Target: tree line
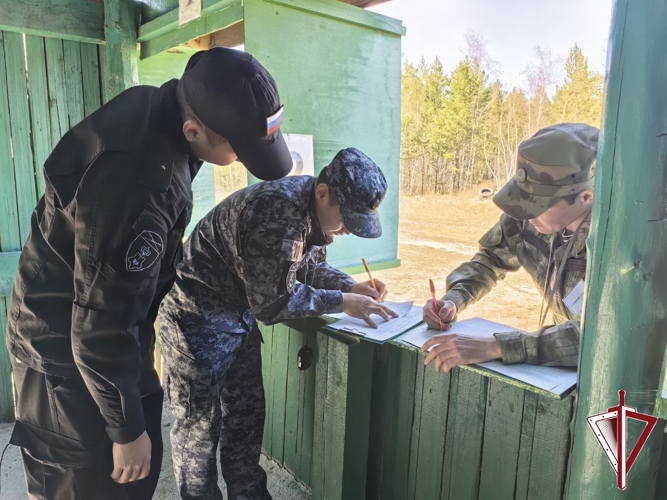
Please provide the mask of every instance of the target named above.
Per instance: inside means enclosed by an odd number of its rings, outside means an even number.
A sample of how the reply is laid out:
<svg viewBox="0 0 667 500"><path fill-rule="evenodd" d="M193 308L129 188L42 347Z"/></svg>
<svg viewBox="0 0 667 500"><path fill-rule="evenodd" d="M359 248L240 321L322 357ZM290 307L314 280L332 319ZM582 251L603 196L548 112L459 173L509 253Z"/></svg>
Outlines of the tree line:
<svg viewBox="0 0 667 500"><path fill-rule="evenodd" d="M435 193L459 193L483 184L497 190L513 175L516 163L516 154L519 143L543 127L559 122L581 122L600 127L602 110L603 76L589 68L588 61L576 44L564 64L564 78L557 84L559 63L548 49L536 47L534 60L524 71L525 87L506 90L495 76L498 65L488 57L485 40L473 33L466 36L465 56L451 73L446 73L437 57L430 65L422 58L418 64L406 61L402 67L401 142L401 192L412 195Z"/></svg>

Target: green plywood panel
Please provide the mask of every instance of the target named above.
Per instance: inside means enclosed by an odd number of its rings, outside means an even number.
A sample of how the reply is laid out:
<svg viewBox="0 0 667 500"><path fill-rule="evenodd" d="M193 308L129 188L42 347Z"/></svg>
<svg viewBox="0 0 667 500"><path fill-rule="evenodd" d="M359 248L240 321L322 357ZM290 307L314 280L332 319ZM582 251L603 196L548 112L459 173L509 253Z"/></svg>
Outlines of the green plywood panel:
<svg viewBox="0 0 667 500"><path fill-rule="evenodd" d="M261 0L246 0L244 5L245 49L256 57L275 76L285 109L283 132L313 135L316 174L328 164L338 150L347 147L358 147L381 165L391 189L381 207L383 235L380 240L362 240L351 237L341 238L330 247L330 262L339 267L358 265L362 256L370 262L394 260L397 254L398 208L398 182L400 147L400 104L401 36L322 15L313 5L356 12L357 8L332 0L311 0L311 11Z"/></svg>

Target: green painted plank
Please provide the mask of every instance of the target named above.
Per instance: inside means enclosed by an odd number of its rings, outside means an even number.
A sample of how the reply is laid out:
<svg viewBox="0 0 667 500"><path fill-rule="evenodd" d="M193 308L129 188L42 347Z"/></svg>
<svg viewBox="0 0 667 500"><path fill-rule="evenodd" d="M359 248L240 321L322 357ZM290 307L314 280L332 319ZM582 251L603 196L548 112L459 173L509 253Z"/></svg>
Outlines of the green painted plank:
<svg viewBox="0 0 667 500"><path fill-rule="evenodd" d="M20 33L94 43L101 43L103 39L103 31L104 19L102 2L94 0L24 0L20 1L0 1L0 30L5 30Z"/></svg>
<svg viewBox="0 0 667 500"><path fill-rule="evenodd" d="M324 498L343 498L343 473L345 465L344 461L348 386L347 376L349 367L348 347L340 342L330 341L328 345L328 366L325 403L324 410L324 423L323 427L324 435Z"/></svg>
<svg viewBox="0 0 667 500"><path fill-rule="evenodd" d="M443 469L442 490L441 498L454 500L477 499L479 492L479 473L481 465L482 443L487 397L488 379L472 372L455 369L459 371L455 394L450 399L450 411L447 427L447 450Z"/></svg>
<svg viewBox="0 0 667 500"><path fill-rule="evenodd" d="M222 29L243 20L243 15L244 9L241 2L236 2L219 10L203 16L184 25L180 28L169 32L142 43L140 58L144 59L181 44L193 39Z"/></svg>
<svg viewBox="0 0 667 500"><path fill-rule="evenodd" d="M5 50L5 34L0 30L0 178L4 180L0 185L0 209L3 213L0 217L0 244L3 251L20 250L21 246L21 240L18 222L18 205L15 188L16 182L14 168L14 160L11 153L11 132L7 78ZM3 274L3 280L8 279Z"/></svg>
<svg viewBox="0 0 667 500"><path fill-rule="evenodd" d="M27 35L25 40L28 69L29 93L34 159L34 166L37 183L38 196L43 195L45 190L45 178L43 172L43 166L52 149L51 138L51 128L49 112L49 100L46 67L45 42L43 37Z"/></svg>
<svg viewBox="0 0 667 500"><path fill-rule="evenodd" d="M298 447L301 451L301 479L307 484L312 484L311 474L313 463L314 437L316 390L316 350L317 338L321 336L326 337L314 331L310 331L305 334L305 339L306 345L311 346L314 351L314 359L313 363L309 369L305 371L305 378L303 386L303 408L301 424L301 431L299 434L299 443Z"/></svg>
<svg viewBox="0 0 667 500"><path fill-rule="evenodd" d="M65 71L65 66L62 40L49 38L46 38L45 41L49 95L52 143L52 149L69 129L69 122L67 102Z"/></svg>
<svg viewBox="0 0 667 500"><path fill-rule="evenodd" d="M521 437L521 429L524 401L524 391L520 389L504 383L489 379L489 388L484 431L479 500L492 500L513 499L515 493L517 469Z"/></svg>
<svg viewBox="0 0 667 500"><path fill-rule="evenodd" d="M299 446L299 434L302 430L301 420L304 400L305 372L298 368L298 354L304 343L304 334L293 328L289 328L289 346L287 370L287 385L284 434L284 464L297 478L301 478L301 450Z"/></svg>
<svg viewBox="0 0 667 500"><path fill-rule="evenodd" d="M271 457L271 447L272 441L271 437L272 431L273 399L272 397L273 391L272 364L273 342L273 326L267 326L258 322L258 326L263 338L263 342L261 348L263 381L265 389L265 421L263 437L263 449L265 454Z"/></svg>
<svg viewBox="0 0 667 500"><path fill-rule="evenodd" d="M520 445L516 477L516 491L515 496L516 500L528 500L528 490L530 479L530 470L532 458L535 432L535 426L537 414L538 395L531 392L526 392L524 396L524 405L521 423L521 432Z"/></svg>
<svg viewBox="0 0 667 500"><path fill-rule="evenodd" d="M30 218L37 200L36 182L31 141L31 131L30 118L23 38L22 34L5 32L4 37L11 129L12 145L17 196L19 229L21 237L21 244L26 240L30 231Z"/></svg>
<svg viewBox="0 0 667 500"><path fill-rule="evenodd" d="M106 67L104 71L105 79L101 86L104 94L103 102L109 100L138 83L138 56L136 36L135 16L134 3L126 0L104 0L104 6L105 24L104 28L106 55L104 60Z"/></svg>
<svg viewBox="0 0 667 500"><path fill-rule="evenodd" d="M423 361L423 357L418 355L416 361L415 401L414 404L413 423L411 432L410 455L408 478L408 500L417 500L415 495L417 487L417 482L419 474L419 448L421 432L422 415L424 394L424 386L425 374L428 367L424 366Z"/></svg>
<svg viewBox="0 0 667 500"><path fill-rule="evenodd" d="M8 422L14 420L13 382L11 376L11 364L8 351L5 347L5 336L7 321L8 297L0 296L0 341L3 348L0 348L0 420Z"/></svg>
<svg viewBox="0 0 667 500"><path fill-rule="evenodd" d="M445 450L448 413L448 406L452 396L450 392L450 378L453 384L452 388L456 387L455 383L458 377L443 373L436 373L432 365L424 368L421 417L417 461L417 474L415 486L415 499L436 498L440 495Z"/></svg>
<svg viewBox="0 0 667 500"><path fill-rule="evenodd" d="M109 101L110 97L108 92L104 90L107 80L108 82L107 75L106 50L106 46L98 46L98 50L100 70L100 82L102 105Z"/></svg>
<svg viewBox="0 0 667 500"><path fill-rule="evenodd" d="M304 11L309 13L352 24L385 32L390 34L401 35L406 35L406 30L401 21L353 6L344 3L337 0L265 0L268 2Z"/></svg>
<svg viewBox="0 0 667 500"><path fill-rule="evenodd" d="M99 50L98 46L91 44L80 44L83 88L84 113L87 117L101 106L100 68L100 66L98 54Z"/></svg>
<svg viewBox="0 0 667 500"><path fill-rule="evenodd" d="M12 252L0 252L0 296L7 296L11 295L15 273L16 273L21 252L17 251Z"/></svg>
<svg viewBox="0 0 667 500"><path fill-rule="evenodd" d="M325 450L325 410L327 405L328 369L328 357L329 337L318 333L315 348L315 359L316 363L315 382L314 415L312 467L311 472L311 479L310 483L314 500L325 498L324 494L325 482L325 462L324 458ZM335 343L332 339L331 344Z"/></svg>
<svg viewBox="0 0 667 500"><path fill-rule="evenodd" d="M179 9L177 8L162 15L155 19L143 24L139 27L137 41L142 43L180 28L179 23ZM223 9L234 4L240 4L242 0L202 0L202 17Z"/></svg>
<svg viewBox="0 0 667 500"><path fill-rule="evenodd" d="M282 464L284 458L285 421L287 390L287 377L289 358L289 328L281 324L275 324L273 332L272 375L273 391L272 398L273 402L272 417L272 443L271 447L273 459Z"/></svg>
<svg viewBox="0 0 667 500"><path fill-rule="evenodd" d="M558 401L540 396L538 399L530 473L528 493L528 498L539 498L540 500L561 499L563 494L567 468L567 460L570 441L570 421L572 413L573 398L571 397Z"/></svg>
<svg viewBox="0 0 667 500"><path fill-rule="evenodd" d="M66 88L66 92L70 127L73 127L83 120L85 116L84 108L83 87L83 77L81 63L81 52L79 43L70 41L63 41L63 46Z"/></svg>
<svg viewBox="0 0 667 500"><path fill-rule="evenodd" d="M390 346L386 343L375 348L373 363L373 386L370 415L372 423L369 439L369 448L370 452L367 471L367 500L375 500L381 498L383 467L390 464L393 451L390 447L388 435L394 419L393 414L395 409L394 400L389 392L389 387L396 388L399 373L389 369Z"/></svg>
<svg viewBox="0 0 667 500"><path fill-rule="evenodd" d="M342 498L363 498L366 493L366 483L369 449L369 438L371 421L370 417L373 374L373 352L376 346L368 341L357 344L347 345L339 343L339 360L347 356L347 372L343 381L346 391L345 413L342 434L335 432L331 437L342 436L338 441L343 443L343 465Z"/></svg>
<svg viewBox="0 0 667 500"><path fill-rule="evenodd" d="M414 426L417 372L423 368L420 357L417 353L395 348L394 346L385 346L388 350L389 355L386 378L387 382L386 390L387 408L386 415L387 421L384 433L383 453L379 455L384 458L380 477L382 481L379 498L408 498L410 494L409 477L411 461L417 458L411 455L412 434ZM419 405L423 394L419 393ZM371 456L376 454L371 450Z"/></svg>

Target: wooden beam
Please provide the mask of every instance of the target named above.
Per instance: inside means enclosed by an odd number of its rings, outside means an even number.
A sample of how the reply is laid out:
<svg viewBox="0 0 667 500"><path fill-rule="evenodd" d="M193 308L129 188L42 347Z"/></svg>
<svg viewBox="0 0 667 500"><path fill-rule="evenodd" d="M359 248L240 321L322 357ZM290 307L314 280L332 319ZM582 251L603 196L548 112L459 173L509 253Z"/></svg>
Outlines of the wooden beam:
<svg viewBox="0 0 667 500"><path fill-rule="evenodd" d="M138 35L137 40L142 43L148 41L175 30L179 28L179 13L178 9L174 9L148 22L141 25L138 29ZM221 10L232 5L241 3L241 0L204 0L202 3L202 17Z"/></svg>
<svg viewBox="0 0 667 500"><path fill-rule="evenodd" d="M105 53L106 75L105 89L103 91L106 95L104 101L111 99L126 89L138 84L137 53L137 43L134 16L134 5L132 0L105 0L104 6L105 16L105 30L106 49Z"/></svg>
<svg viewBox="0 0 667 500"><path fill-rule="evenodd" d="M98 0L1 0L0 5L0 30L52 37L75 41L93 43L101 43L104 37L104 12L102 2Z"/></svg>
<svg viewBox="0 0 667 500"><path fill-rule="evenodd" d="M199 37L210 34L237 23L243 19L243 6L240 0L236 0L232 3L225 1L215 4L218 9L204 8L202 17L190 22L179 28L174 23L164 24L166 23L152 25L161 35L153 37L154 31L148 32L140 28L139 37L141 44L141 60ZM148 24L160 21L163 17L173 15L169 13Z"/></svg>
<svg viewBox="0 0 667 500"><path fill-rule="evenodd" d="M402 25L402 21L375 13L352 7L336 0L266 0L267 2L308 12L340 21L358 25L372 29L398 35L406 35L406 28Z"/></svg>
<svg viewBox="0 0 667 500"><path fill-rule="evenodd" d="M339 0L343 2L361 8L366 8L385 3L391 0Z"/></svg>
<svg viewBox="0 0 667 500"><path fill-rule="evenodd" d="M567 499L607 500L626 498L654 498L663 441L664 421L660 421L647 440L627 476L627 490L616 489L616 475L587 421L588 416L602 413L619 404L619 390L626 390L625 404L641 413L653 414L667 340L667 313L665 307L665 277L667 273L667 170L664 165L667 148L667 103L663 95L667 80L667 61L662 56L667 50L667 4L661 0L615 0L609 42L603 121L597 163L594 204L589 249L585 304L579 368L579 404L577 409ZM627 427L627 443L635 443L642 429L641 423Z"/></svg>
<svg viewBox="0 0 667 500"><path fill-rule="evenodd" d="M235 47L244 43L244 23L242 20L234 24L233 24L222 30L215 32L210 35L210 47Z"/></svg>

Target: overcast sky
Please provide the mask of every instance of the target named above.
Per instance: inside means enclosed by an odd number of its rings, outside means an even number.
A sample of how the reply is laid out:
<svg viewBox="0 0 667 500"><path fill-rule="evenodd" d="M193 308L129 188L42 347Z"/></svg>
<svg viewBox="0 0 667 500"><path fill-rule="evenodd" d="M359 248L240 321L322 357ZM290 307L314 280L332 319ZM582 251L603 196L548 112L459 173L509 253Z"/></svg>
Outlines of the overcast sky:
<svg viewBox="0 0 667 500"><path fill-rule="evenodd" d="M404 58L416 63L423 55L429 63L437 56L441 61L446 71L452 71L463 56L464 35L472 30L484 37L488 43L487 49L492 59L500 64L498 74L506 89L512 86L524 86L524 70L534 57L535 45L550 49L563 62L576 42L589 60L590 68L604 73L608 38L613 0L393 0L370 9L379 13L402 20L407 29L402 46Z"/></svg>

